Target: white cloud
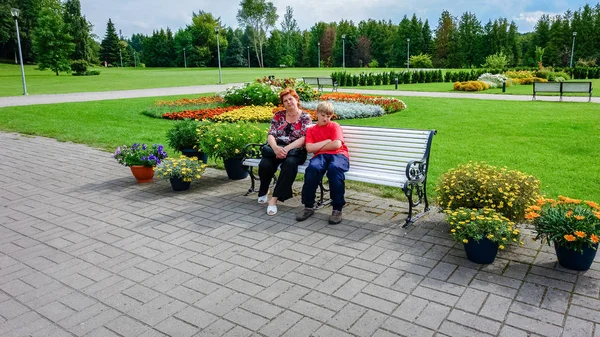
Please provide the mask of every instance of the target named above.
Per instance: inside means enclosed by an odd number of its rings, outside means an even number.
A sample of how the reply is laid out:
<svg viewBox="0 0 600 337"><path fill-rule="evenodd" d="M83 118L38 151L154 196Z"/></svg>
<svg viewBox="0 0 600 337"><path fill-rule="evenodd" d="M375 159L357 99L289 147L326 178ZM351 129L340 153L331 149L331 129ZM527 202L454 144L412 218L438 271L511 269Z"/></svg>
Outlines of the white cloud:
<svg viewBox="0 0 600 337"><path fill-rule="evenodd" d="M564 14L562 13L556 13L540 11L537 11L533 12L527 12L519 13L519 15L512 18L518 26L520 22L524 22L530 25L535 26L535 25L538 21L542 15L548 15L551 17L555 17L553 16Z"/></svg>

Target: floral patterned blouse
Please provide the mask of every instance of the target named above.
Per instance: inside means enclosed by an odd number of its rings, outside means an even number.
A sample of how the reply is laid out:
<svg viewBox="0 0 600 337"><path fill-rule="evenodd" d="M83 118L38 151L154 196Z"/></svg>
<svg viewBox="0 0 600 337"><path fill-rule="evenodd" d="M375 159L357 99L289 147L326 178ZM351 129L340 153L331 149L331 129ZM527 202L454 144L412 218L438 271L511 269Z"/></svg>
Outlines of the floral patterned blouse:
<svg viewBox="0 0 600 337"><path fill-rule="evenodd" d="M302 137L306 136L307 127L312 124L312 120L309 114L302 112L298 120L294 123L289 123L285 120L286 112L287 111L283 110L276 113L273 117L268 135L272 135L276 140L278 145L283 146L287 145Z"/></svg>

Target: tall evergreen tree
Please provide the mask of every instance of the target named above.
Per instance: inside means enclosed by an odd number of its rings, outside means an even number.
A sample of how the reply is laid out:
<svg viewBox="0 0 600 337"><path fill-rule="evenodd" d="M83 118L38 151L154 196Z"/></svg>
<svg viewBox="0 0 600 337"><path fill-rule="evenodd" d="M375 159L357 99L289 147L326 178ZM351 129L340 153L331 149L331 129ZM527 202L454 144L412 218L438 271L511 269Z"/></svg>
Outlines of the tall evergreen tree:
<svg viewBox="0 0 600 337"><path fill-rule="evenodd" d="M106 33L104 38L101 43L101 63L106 62L112 65L120 65L120 61L119 52L120 49L119 44L119 38L116 32L115 27L110 18L109 19L107 25Z"/></svg>
<svg viewBox="0 0 600 337"><path fill-rule="evenodd" d="M441 67L449 67L455 65L452 59L453 59L455 50L455 45L456 27L455 20L448 11L443 11L439 19L437 28L435 34L435 48L432 59L434 66Z"/></svg>
<svg viewBox="0 0 600 337"><path fill-rule="evenodd" d="M247 50L243 46L239 38L234 34L233 34L231 38L230 42L226 51L223 64L228 67L242 67L247 66L246 52Z"/></svg>
<svg viewBox="0 0 600 337"><path fill-rule="evenodd" d="M457 34L457 42L456 57L462 67L468 68L473 67L477 67L482 63L483 59L480 53L481 42L482 38L482 26L474 13L466 12L461 17L458 25Z"/></svg>
<svg viewBox="0 0 600 337"><path fill-rule="evenodd" d="M69 56L73 60L80 60L91 61L91 51L89 47L91 27L87 20L81 13L81 6L79 0L67 0L64 4L64 12L63 19L66 25L68 33L73 37L73 42L75 45L74 52Z"/></svg>
<svg viewBox="0 0 600 337"><path fill-rule="evenodd" d="M61 13L58 10L50 8L44 8L40 13L37 27L33 32L33 48L36 55L39 70L51 69L58 76L60 71L71 72L70 66L69 57L75 47L72 42L72 38L67 32L67 28L62 19Z"/></svg>

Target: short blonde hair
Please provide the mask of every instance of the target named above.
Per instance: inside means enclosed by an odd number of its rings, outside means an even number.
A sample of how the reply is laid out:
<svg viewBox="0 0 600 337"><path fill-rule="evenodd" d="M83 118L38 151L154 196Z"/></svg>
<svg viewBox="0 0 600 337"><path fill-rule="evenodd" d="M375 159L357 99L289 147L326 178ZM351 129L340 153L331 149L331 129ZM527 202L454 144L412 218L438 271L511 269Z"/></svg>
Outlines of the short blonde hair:
<svg viewBox="0 0 600 337"><path fill-rule="evenodd" d="M328 101L323 101L318 104L316 111L325 113L328 116L332 116L334 113L334 109L332 103Z"/></svg>

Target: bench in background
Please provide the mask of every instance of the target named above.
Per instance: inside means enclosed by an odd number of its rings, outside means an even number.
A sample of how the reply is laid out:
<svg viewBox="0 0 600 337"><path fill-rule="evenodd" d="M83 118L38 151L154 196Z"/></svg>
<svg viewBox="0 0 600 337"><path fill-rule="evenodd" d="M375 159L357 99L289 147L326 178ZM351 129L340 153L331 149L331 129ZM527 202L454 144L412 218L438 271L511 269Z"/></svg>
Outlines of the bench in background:
<svg viewBox="0 0 600 337"><path fill-rule="evenodd" d="M533 100L535 100L537 92L552 93L559 93L559 100L562 101L563 93L585 93L589 94L589 98L588 102L592 101L591 100L592 94L592 82L549 82L545 83L539 82L533 82Z"/></svg>
<svg viewBox="0 0 600 337"><path fill-rule="evenodd" d="M347 181L356 181L401 188L408 199L409 205L409 213L403 228L415 222L429 210L429 205L426 190L431 143L436 130L421 130L369 127L353 126L342 126L344 134L344 141L349 150L350 158L350 169L345 175ZM253 172L253 167L258 167L260 160L260 148L265 144L248 144L244 150L245 156L243 164L249 167L249 171L251 178L251 186L246 195L255 191L255 182L256 178ZM326 190L321 183L319 207L325 206L329 202L324 200L324 194ZM425 203L423 211L413 216L413 208L421 204ZM309 158L303 165L299 166L299 173L304 173L309 161L311 154L309 154Z"/></svg>
<svg viewBox="0 0 600 337"><path fill-rule="evenodd" d="M332 92L337 91L338 85L338 84L333 78L329 77L303 77L304 84L305 83L311 85L316 85L319 91L323 91L324 87L325 86L332 87Z"/></svg>

